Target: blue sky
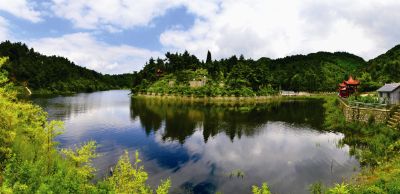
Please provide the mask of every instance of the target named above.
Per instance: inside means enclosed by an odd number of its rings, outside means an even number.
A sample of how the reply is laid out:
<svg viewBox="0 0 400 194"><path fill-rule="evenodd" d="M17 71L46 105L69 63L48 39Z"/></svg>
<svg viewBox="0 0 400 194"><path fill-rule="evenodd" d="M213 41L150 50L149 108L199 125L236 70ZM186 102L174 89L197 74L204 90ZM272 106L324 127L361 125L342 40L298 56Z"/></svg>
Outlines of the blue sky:
<svg viewBox="0 0 400 194"><path fill-rule="evenodd" d="M361 56L367 60L373 58L400 43L400 2L396 0L338 0L334 1L324 0L275 1L269 0L133 0L0 0L0 40L22 41L43 54L65 56L79 65L105 73L115 74L140 70L150 57L163 57L165 52L180 52L187 50L204 60L208 49L212 52L214 58L221 58L243 54L247 57L256 59L263 56L277 58L295 54L305 54L318 51L347 51Z"/></svg>

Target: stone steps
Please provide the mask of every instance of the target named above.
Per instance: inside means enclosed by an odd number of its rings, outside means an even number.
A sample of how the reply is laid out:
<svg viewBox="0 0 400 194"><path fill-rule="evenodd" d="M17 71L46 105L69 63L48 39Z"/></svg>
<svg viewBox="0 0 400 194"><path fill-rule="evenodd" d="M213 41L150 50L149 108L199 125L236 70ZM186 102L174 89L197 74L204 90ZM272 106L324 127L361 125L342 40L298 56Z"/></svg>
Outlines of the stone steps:
<svg viewBox="0 0 400 194"><path fill-rule="evenodd" d="M396 125L398 123L395 121L390 121L389 119L388 124L388 125L392 127Z"/></svg>
<svg viewBox="0 0 400 194"><path fill-rule="evenodd" d="M394 113L389 119L387 122L387 125L392 128L399 127L400 125L400 107L397 107L397 108Z"/></svg>

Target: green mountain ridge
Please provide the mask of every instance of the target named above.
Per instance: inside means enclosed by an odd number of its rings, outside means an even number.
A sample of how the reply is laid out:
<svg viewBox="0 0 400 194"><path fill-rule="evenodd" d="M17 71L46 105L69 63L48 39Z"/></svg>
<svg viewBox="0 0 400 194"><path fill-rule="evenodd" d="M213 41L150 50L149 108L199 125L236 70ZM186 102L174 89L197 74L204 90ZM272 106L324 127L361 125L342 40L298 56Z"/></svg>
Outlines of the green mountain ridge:
<svg viewBox="0 0 400 194"><path fill-rule="evenodd" d="M305 55L295 55L282 58L274 59L263 57L257 60L249 59L245 59L242 55L238 58L235 56L225 59L216 60L212 61L210 52L207 56L207 62L203 62L187 52L182 54L174 53L176 54L167 53L165 59L150 59L141 71L134 73L134 80L132 92L137 93L147 93L172 94L193 96L253 96L257 95L261 96L274 94L279 90L284 90L318 92L332 92L337 90L337 84L347 79L351 75L361 80L361 91L371 91L375 90L384 83L396 81L400 78L399 68L397 68L397 60L399 60L400 46L397 46L386 53L374 59L367 62L361 57L345 52L322 52L312 53ZM201 87L190 87L190 81L195 80L201 80L202 75L207 77L207 83ZM163 75L158 75L157 71L161 71ZM386 68L379 68L383 65Z"/></svg>
<svg viewBox="0 0 400 194"><path fill-rule="evenodd" d="M200 61L197 57L186 52L182 53L166 53L164 59L151 59L146 63L141 71L137 72L118 75L104 75L95 71L76 65L65 57L43 55L21 43L13 43L6 41L0 44L0 56L10 57L4 68L8 71L10 79L17 84L27 86L35 91L48 91L53 93L80 92L125 88L132 88L133 93L149 93L206 96L238 96L271 95L280 90L306 91L313 92L331 92L336 91L337 84L346 79L351 75L361 80L361 91L373 91L385 83L400 81L400 44L373 59L366 61L362 58L353 54L345 52L318 52L305 55L296 55L275 59L264 57L255 60L234 56L217 60L212 60L211 52L207 52L207 62ZM190 87L190 81L201 80L204 75L207 79L205 85L201 87Z"/></svg>
<svg viewBox="0 0 400 194"><path fill-rule="evenodd" d="M373 78L377 80L381 83L398 82L400 82L400 45L397 45L383 54L369 61L368 62L369 65L366 71L370 73L372 77Z"/></svg>
<svg viewBox="0 0 400 194"><path fill-rule="evenodd" d="M5 41L0 44L0 56L4 56L10 58L4 67L7 72L8 70L9 77L12 81L20 85L27 86L35 91L46 91L52 93L86 92L101 90L124 88L128 88L131 86L132 78L132 74L110 75L104 75L95 71L76 65L66 58L57 56L48 56L35 52L33 48L28 48L25 44L19 43L12 43L9 41Z"/></svg>

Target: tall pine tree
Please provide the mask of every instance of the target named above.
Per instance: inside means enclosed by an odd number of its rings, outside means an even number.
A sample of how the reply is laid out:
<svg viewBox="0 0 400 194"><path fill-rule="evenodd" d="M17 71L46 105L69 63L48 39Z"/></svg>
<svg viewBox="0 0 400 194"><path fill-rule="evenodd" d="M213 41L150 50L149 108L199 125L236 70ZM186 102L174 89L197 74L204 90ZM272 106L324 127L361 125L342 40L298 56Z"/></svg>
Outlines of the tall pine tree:
<svg viewBox="0 0 400 194"><path fill-rule="evenodd" d="M212 62L211 52L208 50L207 55L206 63L208 64Z"/></svg>

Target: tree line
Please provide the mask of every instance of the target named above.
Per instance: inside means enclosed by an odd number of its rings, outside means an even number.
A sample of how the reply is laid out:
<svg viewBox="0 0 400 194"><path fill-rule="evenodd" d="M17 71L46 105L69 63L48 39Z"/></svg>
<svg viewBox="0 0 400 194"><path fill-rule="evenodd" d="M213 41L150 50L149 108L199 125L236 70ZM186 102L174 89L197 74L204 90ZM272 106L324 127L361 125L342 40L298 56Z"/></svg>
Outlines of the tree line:
<svg viewBox="0 0 400 194"><path fill-rule="evenodd" d="M73 92L86 92L111 89L123 88L127 88L131 87L132 81L132 74L128 73L120 75L104 75L95 71L76 65L65 57L55 56L48 56L35 52L33 48L28 48L24 43L13 43L9 41L5 41L0 44L0 56L8 57L8 60L4 66L4 68L9 74L9 79L18 84L26 86L37 92L64 93Z"/></svg>
<svg viewBox="0 0 400 194"><path fill-rule="evenodd" d="M5 56L9 58L3 68L9 72L9 79L15 83L31 88L35 92L63 93L74 92L86 92L112 89L131 88L134 93L144 93L173 94L203 96L260 96L273 95L282 90L317 92L332 92L337 90L337 84L348 78L349 74L361 81L361 91L372 91L389 82L400 82L400 44L372 60L366 61L360 57L346 52L319 52L306 55L295 55L277 59L272 59L265 57L256 60L252 59L245 59L243 55L213 60L211 52L207 52L206 61L202 61L194 55L187 52L181 53L166 53L164 58L150 59L139 72L128 73L119 75L104 75L95 71L76 65L64 57L43 55L21 43L13 43L9 41L0 43L0 56ZM203 87L195 88L189 87L189 81L206 79L206 83Z"/></svg>
<svg viewBox="0 0 400 194"><path fill-rule="evenodd" d="M206 61L201 61L195 56L187 52L181 53L166 53L165 58L150 59L142 70L133 74L133 93L179 94L184 95L207 96L253 96L257 95L261 96L274 94L280 90L319 92L331 92L336 91L338 83L348 79L350 75L362 81L361 91L374 91L386 82L400 82L400 46L396 46L383 55L369 61L355 55L344 52L319 52L306 55L297 55L276 59L272 59L264 57L256 60L252 59L246 59L242 56L234 56L217 60L212 60L211 51L207 53ZM205 78L208 83L203 87L197 88L189 87L189 82L193 80L201 80Z"/></svg>

